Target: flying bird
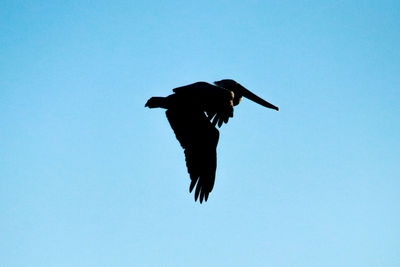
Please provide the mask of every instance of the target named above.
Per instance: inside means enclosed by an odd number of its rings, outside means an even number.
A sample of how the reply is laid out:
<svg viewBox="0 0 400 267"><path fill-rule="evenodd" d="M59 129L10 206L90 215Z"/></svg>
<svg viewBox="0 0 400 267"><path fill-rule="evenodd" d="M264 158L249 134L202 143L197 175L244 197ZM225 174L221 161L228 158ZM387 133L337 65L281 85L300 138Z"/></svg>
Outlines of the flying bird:
<svg viewBox="0 0 400 267"><path fill-rule="evenodd" d="M196 185L195 196L195 202L200 197L200 204L203 200L207 201L209 194L213 189L217 164L217 154L216 150L219 138L219 132L216 126L221 127L222 124L228 122L229 118L233 117L234 107L239 104L243 96L265 107L279 111L279 108L257 96L235 81L230 79L225 79L213 83L199 82L173 89L174 93L166 97L153 97L148 100L144 107L155 108L162 108L166 109L166 116L179 142L184 150L187 168L191 179L189 191L191 192Z"/></svg>

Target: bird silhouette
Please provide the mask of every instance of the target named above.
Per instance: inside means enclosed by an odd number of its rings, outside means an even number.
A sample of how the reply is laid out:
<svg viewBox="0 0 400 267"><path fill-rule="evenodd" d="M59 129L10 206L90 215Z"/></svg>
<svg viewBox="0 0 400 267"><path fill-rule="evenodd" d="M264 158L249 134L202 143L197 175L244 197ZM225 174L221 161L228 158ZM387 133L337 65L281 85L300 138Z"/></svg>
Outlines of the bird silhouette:
<svg viewBox="0 0 400 267"><path fill-rule="evenodd" d="M223 80L214 82L214 85L206 82L198 82L173 89L174 93L166 97L153 97L148 100L144 107L155 108L162 108L167 109L166 114L168 120L179 142L184 150L187 168L191 179L190 192L196 187L194 198L196 202L200 195L200 203L208 200L209 193L213 190L217 165L217 152L216 150L219 138L219 132L216 126L221 127L222 123L227 123L230 117L233 117L233 107L239 104L243 96L265 107L279 111L279 108L257 96L235 81L230 79Z"/></svg>

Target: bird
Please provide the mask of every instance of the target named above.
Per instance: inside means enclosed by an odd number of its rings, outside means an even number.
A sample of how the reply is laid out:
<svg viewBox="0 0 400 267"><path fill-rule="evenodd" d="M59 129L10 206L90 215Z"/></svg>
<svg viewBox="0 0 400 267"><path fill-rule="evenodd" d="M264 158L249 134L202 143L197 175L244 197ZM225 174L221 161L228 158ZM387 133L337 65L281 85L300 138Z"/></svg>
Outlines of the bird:
<svg viewBox="0 0 400 267"><path fill-rule="evenodd" d="M152 108L161 108L166 109L166 116L175 134L176 138L184 150L187 169L191 180L189 190L190 194L196 186L194 197L196 202L199 197L200 202L207 201L210 193L213 189L214 185L217 165L217 146L220 134L217 128L228 122L229 118L233 118L234 107L240 103L243 96L265 107L279 111L278 107L270 103L259 97L234 80L230 79L224 79L211 84L203 81L194 83L173 89L173 94L166 97L152 97L146 102L145 107Z"/></svg>

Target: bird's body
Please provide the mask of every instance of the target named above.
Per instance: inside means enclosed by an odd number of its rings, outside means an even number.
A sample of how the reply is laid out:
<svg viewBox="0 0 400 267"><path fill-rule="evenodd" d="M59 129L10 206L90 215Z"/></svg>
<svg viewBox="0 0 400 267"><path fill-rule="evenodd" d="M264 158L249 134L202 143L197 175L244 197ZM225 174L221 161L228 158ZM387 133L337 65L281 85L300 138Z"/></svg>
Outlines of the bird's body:
<svg viewBox="0 0 400 267"><path fill-rule="evenodd" d="M145 105L151 108L154 107L160 107L169 110L175 110L179 109L183 112L193 110L200 110L207 113L208 118L216 116L216 120L214 123L218 122L220 126L224 122L228 121L229 117L233 117L233 100L234 96L233 92L217 86L204 82L198 82L189 85L173 89L174 94L167 97L151 97Z"/></svg>
<svg viewBox="0 0 400 267"><path fill-rule="evenodd" d="M185 86L173 89L174 94L166 97L153 97L148 100L145 106L152 108L162 108L167 109L166 114L169 122L177 138L185 152L186 163L191 180L190 193L197 183L195 194L195 201L200 195L200 202L207 201L209 193L212 191L214 185L217 162L217 155L216 150L219 138L219 132L215 125L220 127L223 123L227 123L230 117L233 117L233 106L239 104L242 95L250 98L260 104L264 106L278 110L278 108L256 96L239 84L232 80L224 80L216 82L214 85L204 82L199 82Z"/></svg>

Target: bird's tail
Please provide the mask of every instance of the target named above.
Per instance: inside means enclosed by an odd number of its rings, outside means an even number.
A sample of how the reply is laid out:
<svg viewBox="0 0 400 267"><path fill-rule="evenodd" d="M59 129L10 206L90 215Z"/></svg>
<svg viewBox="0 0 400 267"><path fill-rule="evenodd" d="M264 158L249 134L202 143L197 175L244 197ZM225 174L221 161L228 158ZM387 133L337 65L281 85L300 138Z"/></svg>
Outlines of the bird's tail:
<svg viewBox="0 0 400 267"><path fill-rule="evenodd" d="M147 102L145 105L145 107L154 108L166 108L167 103L166 102L166 97L151 97Z"/></svg>

